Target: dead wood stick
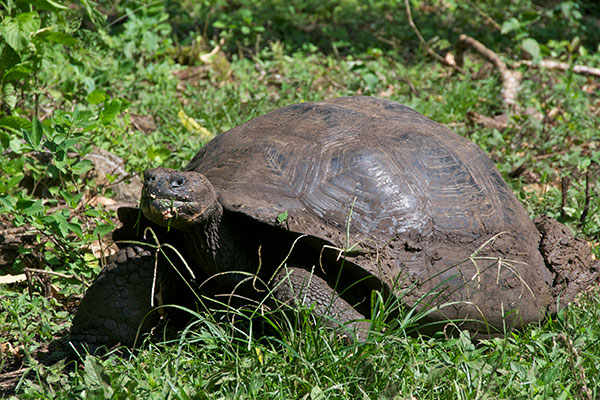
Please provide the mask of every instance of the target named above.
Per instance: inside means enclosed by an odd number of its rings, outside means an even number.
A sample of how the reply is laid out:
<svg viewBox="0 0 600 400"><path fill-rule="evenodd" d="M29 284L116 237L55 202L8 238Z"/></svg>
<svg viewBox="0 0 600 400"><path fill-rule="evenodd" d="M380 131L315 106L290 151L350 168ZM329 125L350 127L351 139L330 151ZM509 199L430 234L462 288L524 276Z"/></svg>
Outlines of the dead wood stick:
<svg viewBox="0 0 600 400"><path fill-rule="evenodd" d="M405 6L409 25L421 43L425 48L428 54L429 54L442 64L449 66L453 68L460 73L464 73L464 70L460 66L454 63L449 62L434 51L427 43L416 26L413 20L411 11L410 6L409 0L405 0Z"/></svg>
<svg viewBox="0 0 600 400"><path fill-rule="evenodd" d="M572 68L570 64L553 60L542 60L538 65L529 60L523 60L514 64L515 68L524 65L531 67L535 67L540 66L544 68L561 70L562 71L566 71ZM600 77L600 68L597 68L580 65L572 65L573 72L578 74L592 76Z"/></svg>
<svg viewBox="0 0 600 400"><path fill-rule="evenodd" d="M567 176L563 176L561 179L561 202L560 213L562 218L566 217L565 216L565 209L567 205L568 195L568 190L570 183L570 178Z"/></svg>
<svg viewBox="0 0 600 400"><path fill-rule="evenodd" d="M585 181L585 194L584 207L580 217L580 220L578 226L579 228L583 228L585 225L586 219L589 209L590 199L590 195L589 174L590 170L588 169L586 170Z"/></svg>
<svg viewBox="0 0 600 400"><path fill-rule="evenodd" d="M24 271L27 272L40 274L51 275L60 277L68 279L75 279L79 281L87 287L91 286L82 278L72 274L66 274L53 271L44 270L31 268L24 268Z"/></svg>
<svg viewBox="0 0 600 400"><path fill-rule="evenodd" d="M471 7L474 8L477 13L484 19L487 24L492 26L495 30L501 31L502 27L490 16L483 11L478 7L471 1L467 0L467 4Z"/></svg>
<svg viewBox="0 0 600 400"><path fill-rule="evenodd" d="M459 48L457 51L458 60L457 62L460 67L463 62L464 47L468 46L475 50L492 63L498 70L501 74L502 78L502 96L504 103L511 107L516 108L516 100L517 96L523 76L519 71L509 69L496 53L489 49L483 44L475 39L463 34L461 34L459 38Z"/></svg>

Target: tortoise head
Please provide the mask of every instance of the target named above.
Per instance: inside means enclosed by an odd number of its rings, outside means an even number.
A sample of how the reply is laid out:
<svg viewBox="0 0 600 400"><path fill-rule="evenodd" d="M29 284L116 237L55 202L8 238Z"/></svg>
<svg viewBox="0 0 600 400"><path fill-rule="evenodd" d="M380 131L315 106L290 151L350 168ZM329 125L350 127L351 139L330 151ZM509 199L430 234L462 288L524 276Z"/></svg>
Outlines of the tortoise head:
<svg viewBox="0 0 600 400"><path fill-rule="evenodd" d="M141 198L141 208L146 218L162 226L168 226L178 229L186 229L197 225L201 225L220 213L222 209L218 202L216 193L212 185L206 177L198 172L173 170L166 168L157 168L144 171L145 180Z"/></svg>

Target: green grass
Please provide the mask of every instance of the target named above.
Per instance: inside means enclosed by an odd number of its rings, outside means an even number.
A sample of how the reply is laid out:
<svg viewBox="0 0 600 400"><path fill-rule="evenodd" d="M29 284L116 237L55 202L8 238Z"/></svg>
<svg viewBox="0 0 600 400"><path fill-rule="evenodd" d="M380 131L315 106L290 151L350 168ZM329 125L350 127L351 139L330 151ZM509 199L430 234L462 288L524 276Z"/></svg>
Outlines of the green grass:
<svg viewBox="0 0 600 400"><path fill-rule="evenodd" d="M449 340L441 335L430 338L405 336L402 331L375 337L364 343L349 344L336 339L337 335L330 330L316 329L307 321L301 319L302 330L292 329L280 336L258 339L238 334L232 335L228 325L218 324L201 317L177 339L160 344L149 344L132 355L127 351L102 358L85 356L77 366L61 362L50 367L33 364L35 373L24 382L19 398L192 398L364 398L480 398L581 398L584 383L594 399L598 396L598 346L599 318L597 292L582 298L579 304L561 312L557 318L506 337L486 340L474 345L467 332Z"/></svg>
<svg viewBox="0 0 600 400"><path fill-rule="evenodd" d="M130 9L129 17L104 24L98 14L86 13L83 1L73 11L40 10L40 27L52 26L77 38L77 46L38 39L35 50L21 48L22 63L41 60L36 73L14 81L2 80L3 100L0 119L0 229L22 225L29 233L12 265L0 265L0 275L21 273L26 266L91 279L101 270L89 244L112 229L114 214L87 202L99 190L76 154L85 154L96 144L126 159L129 170L138 173L153 166L182 167L207 140L186 126L177 115L181 110L215 135L283 105L355 94L382 96L404 103L476 142L492 159L532 216L545 213L558 218L589 243L600 258L600 171L600 128L598 79L555 70L521 69L525 76L518 105L550 116L545 122L530 116L513 116L503 132L468 123L467 113L474 111L489 116L505 112L499 74L473 54L466 59L467 74L454 74L425 55L405 21L402 4L371 1L375 11L360 13L359 26L374 28L354 36L347 19L356 14L357 2L301 2L297 21L279 5L268 8L250 0L225 3L180 2L176 5L101 2L93 7L120 16ZM497 399L599 398L600 294L596 285L555 317L502 337L474 343L467 332L453 338L410 336L401 315L395 328L379 324L366 343L346 343L333 330L313 325L305 309L294 319L277 319L278 334L261 338L201 313L190 328L163 343L157 340L132 353L125 349L102 358L83 355L77 363L51 356L69 330L74 307L85 288L75 279L33 274L32 281L0 286L0 394L21 399L82 398L155 398L159 399L270 398ZM486 26L476 10L454 1L412 2L415 21L427 39L440 36L432 45L439 52L451 50L462 27L509 61L527 57L520 46L524 37L536 38L544 55L599 68L600 62L594 25L599 17L587 1L561 2L586 12L579 18L556 6L545 8L524 0L505 8L487 1L478 6L501 24L513 18L521 22L518 29L504 34ZM196 59L193 63L206 69L201 78L182 84L172 72L190 67L175 60L183 45L205 54L222 40L226 61L206 65ZM144 135L129 123L134 114L151 115L158 129ZM47 164L32 156L34 150L52 150L54 157ZM586 200L586 173L590 186L589 209L584 225L579 224ZM560 180L571 176L563 214ZM25 131L4 126L8 117L20 117ZM321 32L300 29L311 23L324 26ZM523 164L525 172L512 178L510 173ZM577 34L583 44L576 50L571 45ZM31 193L32 186L48 188L45 193ZM94 102L92 93L105 95L103 102ZM206 20L208 40L200 42ZM12 8L11 16L31 10ZM392 13L392 22L379 17ZM84 29L73 29L83 19Z"/></svg>

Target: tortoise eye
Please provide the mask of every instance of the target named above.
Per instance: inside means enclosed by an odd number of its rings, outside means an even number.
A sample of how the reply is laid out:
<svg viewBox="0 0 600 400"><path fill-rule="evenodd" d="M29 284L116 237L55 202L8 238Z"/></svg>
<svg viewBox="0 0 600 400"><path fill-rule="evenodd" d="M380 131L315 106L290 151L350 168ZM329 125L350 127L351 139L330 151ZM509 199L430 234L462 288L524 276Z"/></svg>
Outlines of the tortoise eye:
<svg viewBox="0 0 600 400"><path fill-rule="evenodd" d="M172 187L177 188L182 186L186 183L186 179L182 177L180 177L175 180L172 181L171 184Z"/></svg>

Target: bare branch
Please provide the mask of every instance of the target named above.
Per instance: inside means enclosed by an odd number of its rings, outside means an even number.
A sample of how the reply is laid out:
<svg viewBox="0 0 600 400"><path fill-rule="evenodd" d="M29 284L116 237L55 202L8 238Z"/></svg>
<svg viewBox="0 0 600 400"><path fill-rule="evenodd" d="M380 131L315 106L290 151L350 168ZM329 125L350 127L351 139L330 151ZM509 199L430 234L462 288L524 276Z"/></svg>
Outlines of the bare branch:
<svg viewBox="0 0 600 400"><path fill-rule="evenodd" d="M434 51L430 47L425 40L416 26L413 20L411 11L410 6L409 0L405 0L405 5L409 26L410 26L422 45L423 45L427 52L429 54L441 63L445 65L453 68L460 73L464 73L463 69L455 63L451 63L449 62Z"/></svg>
<svg viewBox="0 0 600 400"><path fill-rule="evenodd" d="M25 273L26 272L45 275L49 275L56 276L68 279L74 279L79 281L84 285L87 287L92 286L84 280L84 279L73 274L66 274L53 271L44 270L31 268L24 268Z"/></svg>
<svg viewBox="0 0 600 400"><path fill-rule="evenodd" d="M463 60L464 47L468 46L475 50L492 63L498 70L501 74L503 87L502 94L503 101L510 107L516 108L516 100L518 92L520 88L520 84L523 78L521 72L509 69L496 53L489 49L483 44L475 39L463 34L461 34L459 38L459 51L457 51L458 59L458 64L462 66Z"/></svg>
<svg viewBox="0 0 600 400"><path fill-rule="evenodd" d="M516 63L514 67L518 67L522 65L525 65L529 67L539 67L551 69L555 69L565 71L569 70L571 66L570 64L553 60L543 60L538 64L534 63L529 60L523 60ZM591 76L600 77L600 68L597 68L579 65L572 66L574 72L574 73Z"/></svg>

